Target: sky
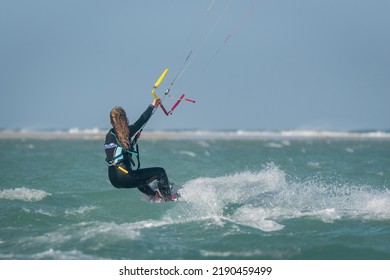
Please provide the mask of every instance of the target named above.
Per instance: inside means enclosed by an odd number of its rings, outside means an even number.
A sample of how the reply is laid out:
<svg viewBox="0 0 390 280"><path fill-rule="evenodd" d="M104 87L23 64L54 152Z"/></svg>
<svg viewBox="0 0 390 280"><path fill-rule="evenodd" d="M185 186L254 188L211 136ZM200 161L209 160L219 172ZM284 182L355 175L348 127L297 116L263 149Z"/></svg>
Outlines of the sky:
<svg viewBox="0 0 390 280"><path fill-rule="evenodd" d="M130 122L134 122L152 101L151 89L164 69L169 68L168 74L156 92L160 98L185 65L188 54L192 52L184 71L175 82L171 90L172 98L166 97L162 103L169 109L183 92L197 103L182 102L170 117L166 117L160 109L156 111L146 128L152 130L175 130L190 129L213 130L241 129L246 130L289 130L302 129L325 130L390 130L390 0L191 0L145 1L125 0L70 0L66 1L52 0L0 0L0 129L69 129L110 128L109 113L113 106L122 106L127 112Z"/></svg>

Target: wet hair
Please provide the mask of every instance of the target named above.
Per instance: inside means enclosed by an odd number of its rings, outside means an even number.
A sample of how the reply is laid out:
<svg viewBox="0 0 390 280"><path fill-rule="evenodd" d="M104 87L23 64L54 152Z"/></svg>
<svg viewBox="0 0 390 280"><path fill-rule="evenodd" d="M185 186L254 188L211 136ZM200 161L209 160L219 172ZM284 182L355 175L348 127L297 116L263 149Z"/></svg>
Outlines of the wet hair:
<svg viewBox="0 0 390 280"><path fill-rule="evenodd" d="M122 107L116 106L111 110L110 114L110 118L111 124L113 127L116 135L123 149L129 149L130 147L129 135L130 135L129 125L126 113L124 109Z"/></svg>

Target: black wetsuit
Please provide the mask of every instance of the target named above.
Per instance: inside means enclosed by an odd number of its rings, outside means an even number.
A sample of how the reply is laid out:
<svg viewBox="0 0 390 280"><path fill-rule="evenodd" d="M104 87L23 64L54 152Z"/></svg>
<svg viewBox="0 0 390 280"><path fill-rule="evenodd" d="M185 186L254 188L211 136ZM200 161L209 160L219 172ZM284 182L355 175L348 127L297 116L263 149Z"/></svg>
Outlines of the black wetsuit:
<svg viewBox="0 0 390 280"><path fill-rule="evenodd" d="M106 160L109 164L108 173L109 178L112 185L117 188L137 188L142 192L149 196L153 196L156 191L148 184L157 179L157 184L158 188L165 198L169 198L171 194L169 182L167 175L164 169L160 167L156 167L139 169L134 168L134 163L131 151L125 151L120 144L115 133L114 129L110 129L106 135L105 144ZM135 123L129 126L130 131L130 135L129 139L130 143L135 134L138 132L151 116L154 107L150 105Z"/></svg>

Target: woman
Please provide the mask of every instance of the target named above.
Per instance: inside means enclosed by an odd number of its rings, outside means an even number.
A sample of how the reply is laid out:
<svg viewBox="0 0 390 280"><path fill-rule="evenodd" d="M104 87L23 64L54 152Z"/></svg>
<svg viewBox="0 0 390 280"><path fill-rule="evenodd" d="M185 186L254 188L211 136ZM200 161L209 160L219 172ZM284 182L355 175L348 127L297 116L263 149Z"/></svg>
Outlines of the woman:
<svg viewBox="0 0 390 280"><path fill-rule="evenodd" d="M155 99L152 103L134 124L129 125L126 113L122 107L114 107L110 113L110 119L112 127L106 135L105 144L106 160L108 164L108 174L111 184L117 188L137 188L151 198L152 201L173 200L171 193L169 181L166 173L164 169L160 167L147 168L141 169L136 168L132 156L137 154L133 147L134 143L132 140L133 137L137 137L137 133L150 118L154 109L159 105L159 101ZM158 188L155 191L149 184L156 179Z"/></svg>

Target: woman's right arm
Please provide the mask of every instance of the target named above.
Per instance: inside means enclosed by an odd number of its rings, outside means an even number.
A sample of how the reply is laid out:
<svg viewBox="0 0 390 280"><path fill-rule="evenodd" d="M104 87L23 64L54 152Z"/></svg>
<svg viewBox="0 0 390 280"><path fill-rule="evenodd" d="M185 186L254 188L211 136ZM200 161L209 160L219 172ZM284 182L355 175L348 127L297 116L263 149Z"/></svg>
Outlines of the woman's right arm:
<svg viewBox="0 0 390 280"><path fill-rule="evenodd" d="M132 136L141 129L144 124L148 121L152 114L154 109L158 107L160 103L160 100L154 99L154 100L151 105L148 106L148 107L135 123L131 126L131 131L130 129L131 136Z"/></svg>

